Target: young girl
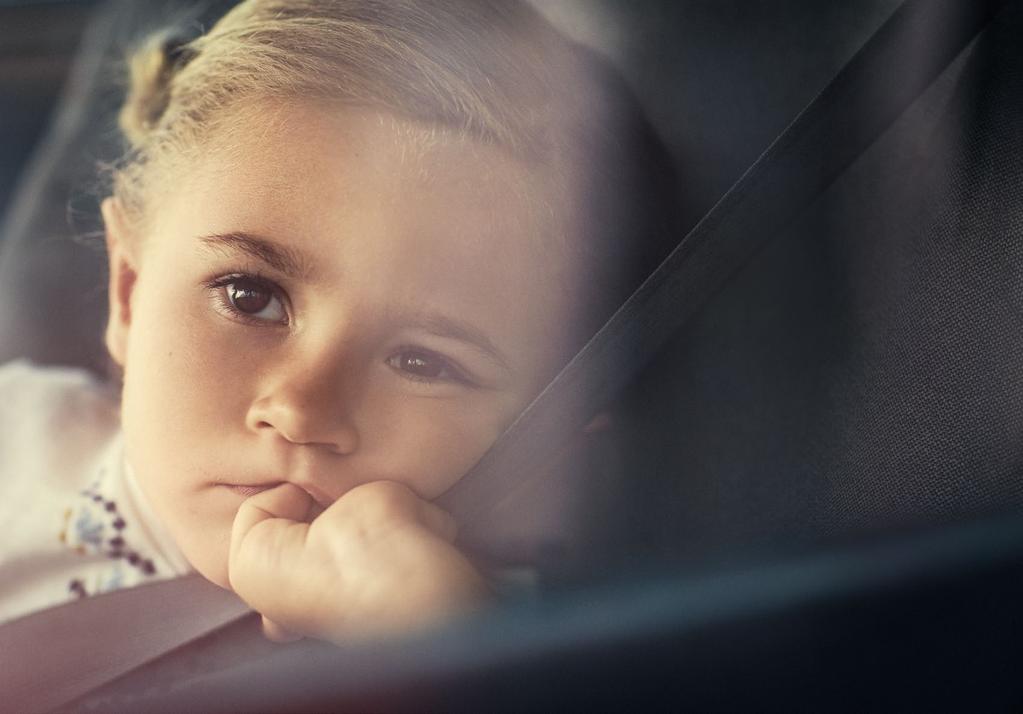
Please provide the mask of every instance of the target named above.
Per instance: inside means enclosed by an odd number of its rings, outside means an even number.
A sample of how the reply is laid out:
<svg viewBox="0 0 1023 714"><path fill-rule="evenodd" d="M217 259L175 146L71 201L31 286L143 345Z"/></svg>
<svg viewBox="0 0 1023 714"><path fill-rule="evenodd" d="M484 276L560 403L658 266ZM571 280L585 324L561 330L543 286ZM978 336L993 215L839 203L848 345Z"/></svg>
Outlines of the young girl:
<svg viewBox="0 0 1023 714"><path fill-rule="evenodd" d="M121 394L75 373L13 364L0 369L0 498L17 508L0 561L0 620L80 597L195 570L262 612L268 635L298 633L336 640L424 625L485 602L490 592L484 578L452 544L458 525L431 501L456 484L662 250L624 246L620 236L657 233L669 182L650 167L652 141L626 95L600 63L565 40L526 4L499 1L245 0L203 36L186 43L158 37L132 61L132 89L120 117L130 150L114 174L112 195L102 203L110 266L107 348L124 375Z"/></svg>

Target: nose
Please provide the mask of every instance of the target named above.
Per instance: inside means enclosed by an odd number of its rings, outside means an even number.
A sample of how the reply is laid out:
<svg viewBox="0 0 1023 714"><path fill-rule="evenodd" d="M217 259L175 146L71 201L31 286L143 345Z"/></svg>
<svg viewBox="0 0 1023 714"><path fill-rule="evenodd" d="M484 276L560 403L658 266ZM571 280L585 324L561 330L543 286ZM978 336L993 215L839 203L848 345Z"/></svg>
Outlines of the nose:
<svg viewBox="0 0 1023 714"><path fill-rule="evenodd" d="M340 455L351 454L358 448L359 434L353 417L355 396L344 382L336 369L331 369L319 364L310 368L296 365L284 373L277 372L261 395L252 402L246 416L247 428L258 434L275 434L293 445L315 447Z"/></svg>

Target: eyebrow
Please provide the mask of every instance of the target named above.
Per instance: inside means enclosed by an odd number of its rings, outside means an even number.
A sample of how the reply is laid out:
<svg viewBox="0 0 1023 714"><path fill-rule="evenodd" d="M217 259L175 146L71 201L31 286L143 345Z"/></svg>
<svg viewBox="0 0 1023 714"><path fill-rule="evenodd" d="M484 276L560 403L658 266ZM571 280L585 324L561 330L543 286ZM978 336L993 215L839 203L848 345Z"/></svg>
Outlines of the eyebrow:
<svg viewBox="0 0 1023 714"><path fill-rule="evenodd" d="M265 263L288 277L308 279L314 272L313 262L300 252L280 245L266 238L243 231L202 235L199 240L205 245L217 251L239 251ZM436 336L460 341L470 345L508 371L513 371L504 355L483 331L471 324L439 313L426 312L414 314L408 322Z"/></svg>
<svg viewBox="0 0 1023 714"><path fill-rule="evenodd" d="M453 339L466 343L473 347L510 372L512 371L508 361L503 354L483 331L471 324L437 313L427 313L415 314L410 323L415 325L436 336Z"/></svg>
<svg viewBox="0 0 1023 714"><path fill-rule="evenodd" d="M264 237L245 232L231 232L200 236L200 242L214 250L242 252L268 265L288 277L308 279L315 273L313 261L299 251L278 244Z"/></svg>

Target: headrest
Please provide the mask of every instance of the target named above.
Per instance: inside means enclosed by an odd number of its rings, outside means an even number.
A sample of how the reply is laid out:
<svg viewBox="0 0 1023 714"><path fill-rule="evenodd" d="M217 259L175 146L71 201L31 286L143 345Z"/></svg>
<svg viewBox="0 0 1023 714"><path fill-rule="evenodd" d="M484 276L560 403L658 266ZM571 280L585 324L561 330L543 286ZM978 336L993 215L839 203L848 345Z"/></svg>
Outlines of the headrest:
<svg viewBox="0 0 1023 714"><path fill-rule="evenodd" d="M123 0L107 0L94 10L48 130L33 155L10 203L10 208L0 228L0 363L23 356L40 363L79 366L103 375L109 362L101 338L107 310L105 254L98 205L105 192L100 167L118 159L122 149L115 118L123 96L122 63L129 48L148 32L169 24L205 24L223 12L230 2L207 2L202 9L175 9L174 4Z"/></svg>

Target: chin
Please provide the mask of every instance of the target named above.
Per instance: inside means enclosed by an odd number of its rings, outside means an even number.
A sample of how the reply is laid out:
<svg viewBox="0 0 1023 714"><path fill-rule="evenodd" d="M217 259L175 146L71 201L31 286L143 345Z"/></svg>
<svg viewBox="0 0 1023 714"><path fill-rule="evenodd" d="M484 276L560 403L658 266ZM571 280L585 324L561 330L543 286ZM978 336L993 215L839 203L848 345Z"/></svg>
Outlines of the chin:
<svg viewBox="0 0 1023 714"><path fill-rule="evenodd" d="M187 560L198 573L211 582L225 589L231 590L228 571L228 545L198 541L187 544L182 550Z"/></svg>
<svg viewBox="0 0 1023 714"><path fill-rule="evenodd" d="M190 559L194 568L204 577L211 582L227 590L231 590L228 574L228 568L226 562L211 564L206 564L193 561Z"/></svg>

